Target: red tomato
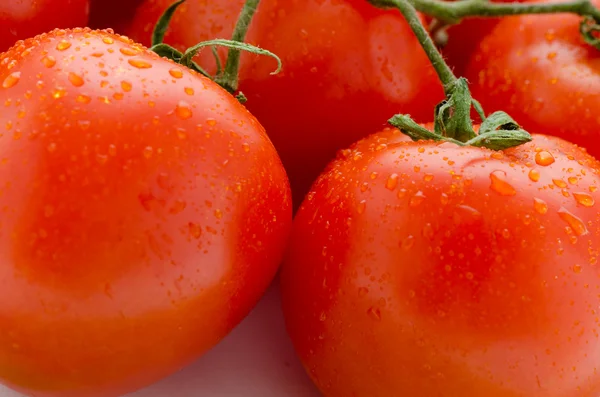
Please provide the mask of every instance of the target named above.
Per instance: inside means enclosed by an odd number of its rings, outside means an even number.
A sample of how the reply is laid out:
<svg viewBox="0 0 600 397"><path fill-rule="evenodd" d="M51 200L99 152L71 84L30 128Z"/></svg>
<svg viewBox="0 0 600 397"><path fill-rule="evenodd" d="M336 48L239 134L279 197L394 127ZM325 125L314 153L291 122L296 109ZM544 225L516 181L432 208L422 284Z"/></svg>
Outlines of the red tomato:
<svg viewBox="0 0 600 397"><path fill-rule="evenodd" d="M596 397L600 392L600 356L594 353L599 343L598 316L600 281L597 260L600 253L600 213L595 205L600 185L599 163L576 146L554 137L535 136L531 143L503 152L431 142L403 142L399 131L388 130L363 140L338 158L316 182L295 218L290 250L281 275L283 303L288 332L310 376L327 397L447 396L526 397Z"/></svg>
<svg viewBox="0 0 600 397"><path fill-rule="evenodd" d="M0 102L3 106L0 145L0 379L9 386L33 396L114 396L133 391L173 372L192 361L224 337L251 310L277 271L291 225L291 194L283 166L260 124L236 99L209 80L160 57L123 37L96 30L55 31L23 43L0 56Z"/></svg>
<svg viewBox="0 0 600 397"><path fill-rule="evenodd" d="M90 27L94 28L103 29L109 28L114 29L117 33L121 33L126 25L130 23L136 8L143 0L90 0Z"/></svg>
<svg viewBox="0 0 600 397"><path fill-rule="evenodd" d="M89 0L0 0L0 52L5 51L19 40L23 40L56 28L67 28L84 27L88 25Z"/></svg>
<svg viewBox="0 0 600 397"><path fill-rule="evenodd" d="M277 67L272 58L243 54L240 88L248 98L247 106L265 127L279 152L290 177L294 201L299 204L312 183L337 151L364 136L364 132L379 129L390 115L400 112L409 113L417 120L430 121L435 103L443 99L442 87L418 42L400 14L395 10L380 11L363 0L262 0L252 22L247 41L276 53L283 60L283 72L274 77L269 74ZM188 0L175 14L165 41L181 50L203 40L230 37L244 0ZM148 45L154 23L172 0L147 0L140 7L128 35ZM215 62L210 50L206 50L197 60L213 73Z"/></svg>
<svg viewBox="0 0 600 397"><path fill-rule="evenodd" d="M551 15L535 15L505 18L496 27L492 33L483 40L478 50L473 56L466 74L470 81L473 96L478 99L489 112L500 109L506 111L526 129L564 138L586 148L595 156L600 156L600 135L598 127L600 120L595 113L600 105L600 70L598 66L598 50L584 43L579 32L580 17L567 14Z"/></svg>

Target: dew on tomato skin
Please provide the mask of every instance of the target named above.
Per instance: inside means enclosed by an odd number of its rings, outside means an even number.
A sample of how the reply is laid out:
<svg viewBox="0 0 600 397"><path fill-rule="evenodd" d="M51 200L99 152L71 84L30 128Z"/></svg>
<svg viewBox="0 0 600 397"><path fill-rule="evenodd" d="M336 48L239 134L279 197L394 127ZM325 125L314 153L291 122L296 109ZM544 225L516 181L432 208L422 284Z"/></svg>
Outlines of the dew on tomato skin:
<svg viewBox="0 0 600 397"><path fill-rule="evenodd" d="M199 239L202 235L202 230L201 226L195 223L189 221L188 226L188 230L191 237L195 239Z"/></svg>
<svg viewBox="0 0 600 397"><path fill-rule="evenodd" d="M80 87L84 85L84 79L79 75L73 72L70 72L68 76L68 79L71 84L76 87Z"/></svg>
<svg viewBox="0 0 600 397"><path fill-rule="evenodd" d="M3 82L2 85L3 88L10 88L18 84L20 80L21 76L21 72L13 72L6 77Z"/></svg>
<svg viewBox="0 0 600 397"><path fill-rule="evenodd" d="M490 188L494 191L503 196L512 196L516 195L516 191L514 187L506 181L506 172L500 170L496 170L489 175L491 182Z"/></svg>
<svg viewBox="0 0 600 397"><path fill-rule="evenodd" d="M188 95L192 96L195 93L193 88L189 87L185 87L184 90L184 92Z"/></svg>
<svg viewBox="0 0 600 397"><path fill-rule="evenodd" d="M413 195L410 199L409 204L412 207L416 207L422 204L426 197L422 191L419 191Z"/></svg>
<svg viewBox="0 0 600 397"><path fill-rule="evenodd" d="M565 208L561 207L558 211L560 218L568 224L568 225L574 232L577 236L586 235L588 232L587 228L584 222L578 217L574 215Z"/></svg>
<svg viewBox="0 0 600 397"><path fill-rule="evenodd" d="M577 274L581 273L583 269L582 270L582 266L578 264L574 264L576 265L573 265L573 272Z"/></svg>
<svg viewBox="0 0 600 397"><path fill-rule="evenodd" d="M534 198L534 209L537 213L542 214L546 214L548 210L548 207L545 201L541 199L537 198Z"/></svg>
<svg viewBox="0 0 600 397"><path fill-rule="evenodd" d="M169 74L173 77L179 79L183 77L183 73L181 69L174 68L169 70Z"/></svg>
<svg viewBox="0 0 600 397"><path fill-rule="evenodd" d="M123 47L118 50L122 53L121 54L128 56L132 56L137 55L141 52L140 51L134 48L128 47Z"/></svg>
<svg viewBox="0 0 600 397"><path fill-rule="evenodd" d="M567 183L564 181L560 179L552 179L554 185L560 188L565 188L567 187Z"/></svg>
<svg viewBox="0 0 600 397"><path fill-rule="evenodd" d="M59 51L64 51L70 48L72 45L73 44L68 41L63 39L64 40L59 41L57 45L56 44L56 49Z"/></svg>
<svg viewBox="0 0 600 397"><path fill-rule="evenodd" d="M584 192L574 192L573 195L577 203L583 206L588 207L593 207L595 203L595 201L593 197L589 194Z"/></svg>
<svg viewBox="0 0 600 397"><path fill-rule="evenodd" d="M359 214L363 214L365 212L366 208L366 202L367 201L363 200L359 202L356 209L358 213Z"/></svg>
<svg viewBox="0 0 600 397"><path fill-rule="evenodd" d="M381 311L379 308L372 306L367 311L367 315L373 320L377 321L381 321Z"/></svg>
<svg viewBox="0 0 600 397"><path fill-rule="evenodd" d="M408 236L400 242L400 246L403 250L408 251L413 247L415 242L415 238L411 235Z"/></svg>
<svg viewBox="0 0 600 397"><path fill-rule="evenodd" d="M121 81L121 88L126 92L130 92L132 89L132 84L130 82L123 80L125 81Z"/></svg>
<svg viewBox="0 0 600 397"><path fill-rule="evenodd" d="M135 58L133 59L128 59L128 63L132 66L139 69L147 69L152 68L153 65L149 62L142 59L139 59Z"/></svg>
<svg viewBox="0 0 600 397"><path fill-rule="evenodd" d="M55 99L59 99L65 96L66 96L67 92L64 88L60 87L58 87L52 91L52 97Z"/></svg>
<svg viewBox="0 0 600 397"><path fill-rule="evenodd" d="M50 68L56 65L56 60L53 56L49 55L45 56L41 59L42 64L47 68Z"/></svg>
<svg viewBox="0 0 600 397"><path fill-rule="evenodd" d="M148 146L144 148L142 152L144 157L147 159L149 159L152 157L154 150L152 147Z"/></svg>
<svg viewBox="0 0 600 397"><path fill-rule="evenodd" d="M192 109L188 103L184 101L180 101L177 105L175 111L176 116L181 119L184 120L191 118L193 115Z"/></svg>
<svg viewBox="0 0 600 397"><path fill-rule="evenodd" d="M528 176L530 180L534 182L538 182L541 176L539 171L535 169L531 169L529 172Z"/></svg>
<svg viewBox="0 0 600 397"><path fill-rule="evenodd" d="M369 291L367 288L363 287L362 287L358 289L358 295L359 297L363 297L367 295Z"/></svg>
<svg viewBox="0 0 600 397"><path fill-rule="evenodd" d="M535 163L541 166L548 166L555 162L555 158L550 152L544 150L538 151L535 156Z"/></svg>
<svg viewBox="0 0 600 397"><path fill-rule="evenodd" d="M208 118L206 121L206 123L207 125L212 127L216 126L217 122L217 120L213 118Z"/></svg>
<svg viewBox="0 0 600 397"><path fill-rule="evenodd" d="M399 178L398 174L394 173L395 174L391 174L388 178L385 185L386 189L390 190L391 191L395 190L398 184L398 178Z"/></svg>

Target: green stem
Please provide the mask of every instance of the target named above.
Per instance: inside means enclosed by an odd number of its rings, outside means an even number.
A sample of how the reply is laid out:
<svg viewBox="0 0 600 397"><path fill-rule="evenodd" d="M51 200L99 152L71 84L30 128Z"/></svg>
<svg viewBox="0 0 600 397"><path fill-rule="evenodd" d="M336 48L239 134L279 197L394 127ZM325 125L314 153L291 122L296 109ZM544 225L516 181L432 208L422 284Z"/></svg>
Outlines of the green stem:
<svg viewBox="0 0 600 397"><path fill-rule="evenodd" d="M590 0L576 0L564 2L548 1L550 2L524 3L497 3L479 0L464 0L451 2L442 0L410 0L414 7L419 11L434 17L448 22L455 23L466 17L495 17L515 15L531 14L571 13L583 16L588 16L593 18L596 22L600 22L600 11L594 6ZM392 3L392 1L387 0L382 0L381 3Z"/></svg>
<svg viewBox="0 0 600 397"><path fill-rule="evenodd" d="M479 147L484 147L494 150L501 150L516 146L531 141L531 135L522 129L510 116L503 112L496 112L486 118L481 105L471 97L466 79L456 77L444 60L421 21L417 11L411 2L418 1L437 1L435 0L368 0L377 7L392 7L398 9L404 17L427 55L443 85L446 99L436 106L434 117L434 130L430 131L421 126L406 115L396 115L387 121L414 140L432 140L452 142L461 146L469 145ZM482 118L479 134L475 133L471 118L471 110L472 106Z"/></svg>
<svg viewBox="0 0 600 397"><path fill-rule="evenodd" d="M241 50L233 47L229 49L226 63L223 72L216 80L221 86L231 93L235 93L237 90L239 82L239 73ZM260 0L246 0L243 8L238 18L231 40L233 41L244 42L248 29L259 4Z"/></svg>

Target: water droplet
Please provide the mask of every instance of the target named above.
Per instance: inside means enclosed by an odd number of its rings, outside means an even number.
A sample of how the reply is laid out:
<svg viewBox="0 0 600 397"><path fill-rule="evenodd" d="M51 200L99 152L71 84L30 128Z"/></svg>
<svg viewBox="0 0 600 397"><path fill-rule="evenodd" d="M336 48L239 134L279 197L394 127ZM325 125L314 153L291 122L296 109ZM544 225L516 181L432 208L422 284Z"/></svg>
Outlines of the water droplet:
<svg viewBox="0 0 600 397"><path fill-rule="evenodd" d="M379 174L376 172L372 172L370 175L370 179L374 180L377 179L377 178Z"/></svg>
<svg viewBox="0 0 600 397"><path fill-rule="evenodd" d="M363 287L362 287L358 289L358 293L359 297L363 297L367 295L369 291L367 288Z"/></svg>
<svg viewBox="0 0 600 397"><path fill-rule="evenodd" d="M181 69L174 68L169 70L169 74L173 77L179 79L183 77L183 73Z"/></svg>
<svg viewBox="0 0 600 397"><path fill-rule="evenodd" d="M543 166L548 166L555 162L555 158L554 157L550 152L543 150L538 152L537 152L535 156L535 160L536 164Z"/></svg>
<svg viewBox="0 0 600 397"><path fill-rule="evenodd" d="M223 213L220 209L216 209L214 212L214 215L217 219L221 219L223 217Z"/></svg>
<svg viewBox="0 0 600 397"><path fill-rule="evenodd" d="M152 68L152 64L144 60L135 58L137 59L129 59L128 62L130 65L136 68L141 69L145 69Z"/></svg>
<svg viewBox="0 0 600 397"><path fill-rule="evenodd" d="M363 200L358 203L357 210L358 214L363 214L365 212L366 208L366 202L367 201Z"/></svg>
<svg viewBox="0 0 600 397"><path fill-rule="evenodd" d="M114 42L114 40L110 37L105 37L101 40L106 44L113 44Z"/></svg>
<svg viewBox="0 0 600 397"><path fill-rule="evenodd" d="M392 191L397 187L398 183L398 178L399 178L398 174L394 174L391 174L387 180L385 186L388 190Z"/></svg>
<svg viewBox="0 0 600 397"><path fill-rule="evenodd" d="M423 178L424 181L426 182L430 182L434 179L434 175L432 174L426 173Z"/></svg>
<svg viewBox="0 0 600 397"><path fill-rule="evenodd" d="M423 203L423 202L426 198L426 196L420 191L419 191L413 195L410 199L409 205L412 207L416 207Z"/></svg>
<svg viewBox="0 0 600 397"><path fill-rule="evenodd" d="M177 106L175 110L175 114L181 119L183 120L191 118L193 114L192 110L189 104L183 101L180 101Z"/></svg>
<svg viewBox="0 0 600 397"><path fill-rule="evenodd" d="M577 274L581 273L582 271L582 266L578 264L575 264L573 267L573 272Z"/></svg>
<svg viewBox="0 0 600 397"><path fill-rule="evenodd" d="M423 228L422 231L423 236L426 238L431 240L433 238L434 234L434 230L432 225L430 224L432 223L426 223Z"/></svg>
<svg viewBox="0 0 600 397"><path fill-rule="evenodd" d="M56 48L58 51L62 51L66 50L70 48L72 44L64 39L60 41L59 42L56 47Z"/></svg>
<svg viewBox="0 0 600 397"><path fill-rule="evenodd" d="M86 104L91 102L91 97L90 97L86 95L81 94L76 97L76 101L79 103L83 103Z"/></svg>
<svg viewBox="0 0 600 397"><path fill-rule="evenodd" d="M503 196L512 196L516 195L516 191L513 186L509 184L506 180L506 172L499 170L495 170L490 175L491 183L490 188L496 192Z"/></svg>
<svg viewBox="0 0 600 397"><path fill-rule="evenodd" d="M553 183L558 187L560 188L564 188L567 187L567 183L565 181L558 179L553 179Z"/></svg>
<svg viewBox="0 0 600 397"><path fill-rule="evenodd" d="M136 49L129 47L122 47L124 48L120 48L120 52L124 55L129 56L133 56L139 54L140 51Z"/></svg>
<svg viewBox="0 0 600 397"><path fill-rule="evenodd" d="M569 183L572 184L577 184L578 180L576 177L569 177L568 180Z"/></svg>
<svg viewBox="0 0 600 397"><path fill-rule="evenodd" d="M409 235L406 239L402 240L400 244L401 248L407 251L409 250L414 246L415 240L413 236Z"/></svg>
<svg viewBox="0 0 600 397"><path fill-rule="evenodd" d="M57 88L52 91L52 97L55 99L59 99L65 96L67 93L65 89L61 87Z"/></svg>
<svg viewBox="0 0 600 397"><path fill-rule="evenodd" d="M243 143L242 146L243 149L246 153L250 152L250 148L251 149L249 144L247 143Z"/></svg>
<svg viewBox="0 0 600 397"><path fill-rule="evenodd" d="M185 201L181 200L176 200L172 206L169 210L170 213L172 214L176 214L180 213L186 209L187 204Z"/></svg>
<svg viewBox="0 0 600 397"><path fill-rule="evenodd" d="M575 234L579 236L587 234L588 232L587 228L584 222L579 218L571 213L565 208L561 207L558 212L560 218L568 224Z"/></svg>
<svg viewBox="0 0 600 397"><path fill-rule="evenodd" d="M367 312L368 316L372 319L376 321L380 321L381 319L381 312L379 308L375 307L370 307Z"/></svg>
<svg viewBox="0 0 600 397"><path fill-rule="evenodd" d="M2 84L3 88L9 88L15 86L20 81L21 73L22 72L14 72L10 74L4 79L4 80Z"/></svg>
<svg viewBox="0 0 600 397"><path fill-rule="evenodd" d="M440 197L441 204L443 205L447 205L449 202L449 196L447 194L443 193L442 193Z"/></svg>
<svg viewBox="0 0 600 397"><path fill-rule="evenodd" d="M153 153L153 148L149 146L148 146L143 149L143 155L146 159L150 159L152 157Z"/></svg>
<svg viewBox="0 0 600 397"><path fill-rule="evenodd" d="M123 90L123 91L127 92L131 91L132 87L132 84L130 82L126 81L122 81L121 83L121 87Z"/></svg>
<svg viewBox="0 0 600 397"><path fill-rule="evenodd" d="M191 222L188 225L189 232L192 237L196 239L198 239L200 238L202 234L202 230L201 226L195 223Z"/></svg>
<svg viewBox="0 0 600 397"><path fill-rule="evenodd" d="M594 206L595 202L594 198L589 194L588 193L580 192L574 192L573 195L578 204L582 205L586 207L590 207Z"/></svg>
<svg viewBox="0 0 600 397"><path fill-rule="evenodd" d="M84 79L80 76L77 74L73 72L70 72L68 76L68 78L71 84L77 87L84 85Z"/></svg>
<svg viewBox="0 0 600 397"><path fill-rule="evenodd" d="M541 176L539 171L535 169L531 169L528 175L531 181L536 182L538 182Z"/></svg>
<svg viewBox="0 0 600 397"><path fill-rule="evenodd" d="M209 126L214 127L217 123L216 119L210 118L209 117L206 121L206 124Z"/></svg>
<svg viewBox="0 0 600 397"><path fill-rule="evenodd" d="M184 90L184 92L188 95L192 96L195 93L193 88L189 87L185 87Z"/></svg>
<svg viewBox="0 0 600 397"><path fill-rule="evenodd" d="M548 207L545 201L538 198L534 198L534 210L540 214L546 214L548 210Z"/></svg>
<svg viewBox="0 0 600 397"><path fill-rule="evenodd" d="M45 67L50 68L56 65L56 60L53 56L49 55L48 56L44 56L41 61Z"/></svg>

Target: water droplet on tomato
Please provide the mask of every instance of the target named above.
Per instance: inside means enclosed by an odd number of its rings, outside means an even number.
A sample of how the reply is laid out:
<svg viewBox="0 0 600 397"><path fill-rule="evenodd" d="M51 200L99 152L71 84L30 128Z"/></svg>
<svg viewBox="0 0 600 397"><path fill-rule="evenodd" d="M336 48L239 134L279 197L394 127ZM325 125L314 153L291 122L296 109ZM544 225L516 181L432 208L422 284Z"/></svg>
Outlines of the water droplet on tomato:
<svg viewBox="0 0 600 397"><path fill-rule="evenodd" d="M13 72L6 77L3 82L2 85L3 88L10 88L16 85L20 80L21 76L21 72Z"/></svg>
<svg viewBox="0 0 600 397"><path fill-rule="evenodd" d="M555 162L555 158L554 157L550 152L544 150L538 151L535 156L535 160L536 164L543 166L548 166Z"/></svg>
<svg viewBox="0 0 600 397"><path fill-rule="evenodd" d="M168 211L172 214L178 214L185 210L187 204L185 201L181 200L176 200Z"/></svg>
<svg viewBox="0 0 600 397"><path fill-rule="evenodd" d="M434 175L432 174L426 173L423 178L424 181L426 182L430 182L434 179Z"/></svg>
<svg viewBox="0 0 600 397"><path fill-rule="evenodd" d="M507 182L506 177L506 172L499 170L491 172L490 177L491 183L490 188L499 194L503 196L511 196L516 195L516 191L512 185Z"/></svg>
<svg viewBox="0 0 600 397"><path fill-rule="evenodd" d="M217 120L212 118L208 118L206 121L206 124L209 126L213 127L217 124Z"/></svg>
<svg viewBox="0 0 600 397"><path fill-rule="evenodd" d="M121 87L123 90L123 91L127 92L131 91L132 87L132 84L130 82L126 81L122 81L121 83Z"/></svg>
<svg viewBox="0 0 600 397"><path fill-rule="evenodd" d="M540 214L546 214L548 210L548 207L545 201L541 199L537 198L534 198L534 210Z"/></svg>
<svg viewBox="0 0 600 397"><path fill-rule="evenodd" d="M582 271L582 266L578 264L575 264L573 267L573 272L577 274L581 273Z"/></svg>
<svg viewBox="0 0 600 397"><path fill-rule="evenodd" d="M183 73L181 69L175 68L169 70L169 74L173 77L179 79L183 77Z"/></svg>
<svg viewBox="0 0 600 397"><path fill-rule="evenodd" d="M122 47L124 48L120 48L120 52L124 55L129 56L133 56L139 54L140 51L136 49L129 47Z"/></svg>
<svg viewBox="0 0 600 397"><path fill-rule="evenodd" d="M64 88L59 87L59 88L54 89L52 92L52 97L55 99L59 99L65 96L67 92L66 91Z"/></svg>
<svg viewBox="0 0 600 397"><path fill-rule="evenodd" d="M141 59L129 59L128 62L130 65L136 68L141 69L145 69L152 68L152 64L151 63Z"/></svg>
<svg viewBox="0 0 600 397"><path fill-rule="evenodd" d="M70 72L68 76L68 78L71 84L77 87L84 85L84 79L79 75L73 72Z"/></svg>
<svg viewBox="0 0 600 397"><path fill-rule="evenodd" d="M106 44L113 44L114 42L114 40L110 37L105 37L101 40Z"/></svg>
<svg viewBox="0 0 600 397"><path fill-rule="evenodd" d="M142 152L144 157L147 159L149 159L152 157L153 153L153 148L149 146L148 146L144 148Z"/></svg>
<svg viewBox="0 0 600 397"><path fill-rule="evenodd" d="M188 225L189 233L194 239L198 239L200 238L202 234L202 230L201 226L195 223L191 222Z"/></svg>
<svg viewBox="0 0 600 397"><path fill-rule="evenodd" d="M367 288L363 287L362 287L358 289L358 293L359 297L363 297L367 295L369 291Z"/></svg>
<svg viewBox="0 0 600 397"><path fill-rule="evenodd" d="M398 184L398 178L399 178L398 174L394 174L396 173L392 174L391 174L387 180L385 185L386 189L390 190L391 191L395 190Z"/></svg>
<svg viewBox="0 0 600 397"><path fill-rule="evenodd" d="M577 184L578 180L576 177L569 177L568 180L569 183L572 184Z"/></svg>
<svg viewBox="0 0 600 397"><path fill-rule="evenodd" d="M380 321L381 319L381 312L379 308L371 306L367 311L368 316L372 319L376 321Z"/></svg>
<svg viewBox="0 0 600 397"><path fill-rule="evenodd" d="M573 196L577 202L577 203L586 207L590 207L594 206L595 202L594 198L589 194L588 193L580 192L576 192L572 194L574 195Z"/></svg>
<svg viewBox="0 0 600 397"><path fill-rule="evenodd" d="M159 172L156 178L157 184L161 189L165 190L169 190L170 188L170 181L169 174L164 172Z"/></svg>
<svg viewBox="0 0 600 397"><path fill-rule="evenodd" d="M540 173L539 171L535 169L531 169L528 175L530 180L534 182L535 182L539 181L540 177Z"/></svg>
<svg viewBox="0 0 600 397"><path fill-rule="evenodd" d="M247 143L242 143L242 147L243 151L247 153L250 152L251 148L249 144Z"/></svg>
<svg viewBox="0 0 600 397"><path fill-rule="evenodd" d="M56 65L56 60L53 56L49 55L48 56L44 56L41 61L45 67L50 68Z"/></svg>
<svg viewBox="0 0 600 397"><path fill-rule="evenodd" d="M193 88L189 87L185 87L184 90L184 92L188 95L192 96L195 93Z"/></svg>
<svg viewBox="0 0 600 397"><path fill-rule="evenodd" d="M553 179L553 184L560 188L564 188L567 187L567 183L564 181L560 179Z"/></svg>
<svg viewBox="0 0 600 397"><path fill-rule="evenodd" d="M581 219L570 212L565 208L561 207L558 212L560 218L568 224L575 234L579 236L587 234L588 232L587 228L585 224Z"/></svg>
<svg viewBox="0 0 600 397"><path fill-rule="evenodd" d="M426 198L426 196L420 191L419 191L413 195L410 199L409 205L412 207L416 207L423 203L423 202Z"/></svg>
<svg viewBox="0 0 600 397"><path fill-rule="evenodd" d="M409 235L409 236L401 241L400 245L403 250L407 251L411 249L414 246L415 240L413 236Z"/></svg>
<svg viewBox="0 0 600 397"><path fill-rule="evenodd" d="M422 233L424 237L431 240L433 238L434 234L433 225L432 227L431 223L426 223L423 228Z"/></svg>
<svg viewBox="0 0 600 397"><path fill-rule="evenodd" d="M91 102L91 97L90 97L86 95L81 94L76 97L76 101L79 103L82 103L87 104Z"/></svg>
<svg viewBox="0 0 600 397"><path fill-rule="evenodd" d="M175 112L176 116L183 120L191 118L193 114L192 110L189 104L183 101L180 101L176 107Z"/></svg>
<svg viewBox="0 0 600 397"><path fill-rule="evenodd" d="M367 201L363 200L359 202L357 206L357 210L358 214L363 214L365 212L366 208L366 202Z"/></svg>
<svg viewBox="0 0 600 397"><path fill-rule="evenodd" d="M223 217L223 213L220 209L216 209L214 212L214 215L217 219L221 219Z"/></svg>
<svg viewBox="0 0 600 397"><path fill-rule="evenodd" d="M64 40L59 41L56 47L56 48L58 51L62 51L66 50L70 48L72 44L70 42L63 39Z"/></svg>

